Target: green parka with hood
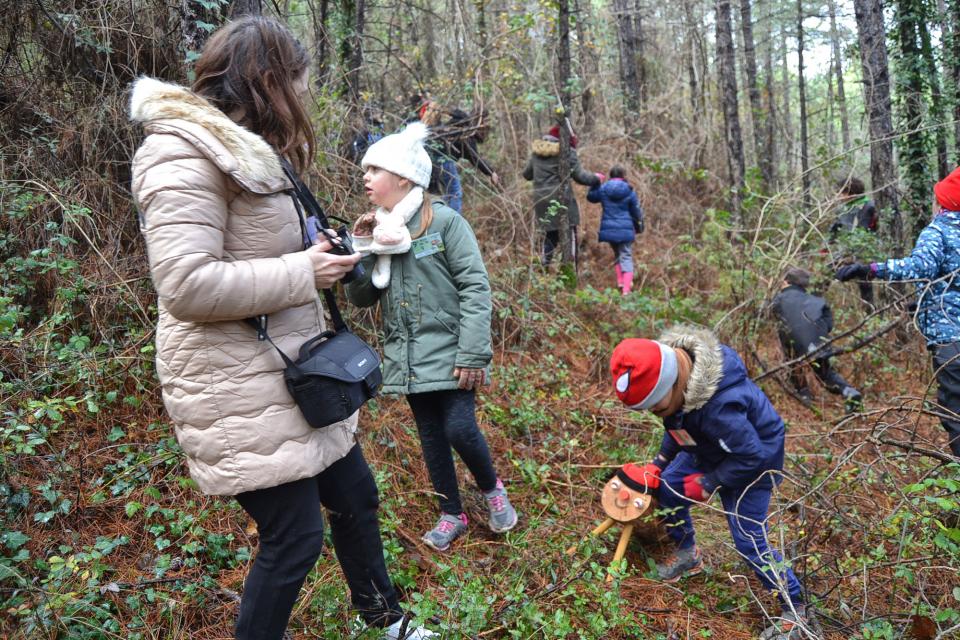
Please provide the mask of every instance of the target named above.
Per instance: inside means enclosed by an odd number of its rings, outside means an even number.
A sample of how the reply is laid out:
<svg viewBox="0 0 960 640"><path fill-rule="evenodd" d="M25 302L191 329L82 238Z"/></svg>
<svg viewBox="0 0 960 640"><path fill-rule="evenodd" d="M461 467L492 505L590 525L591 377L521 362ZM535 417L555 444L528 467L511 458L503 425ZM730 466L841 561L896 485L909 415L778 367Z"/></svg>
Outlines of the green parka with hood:
<svg viewBox="0 0 960 640"><path fill-rule="evenodd" d="M553 231L561 229L564 210L551 205L555 201L566 207L567 218L571 226L579 225L580 219L579 206L568 181L561 197L560 193L560 142L554 137L549 135L532 143L531 155L523 173L524 179L533 181L536 219L541 231ZM571 148L568 158L571 179L581 184L590 187L600 184L599 178L581 167L575 149Z"/></svg>
<svg viewBox="0 0 960 640"><path fill-rule="evenodd" d="M453 373L455 367L480 369L487 367L492 359L490 329L492 302L488 277L477 241L468 222L440 201L433 201L433 221L425 232L413 240L413 247L407 253L392 256L389 287L380 290L370 280L377 255L366 256L362 261L366 275L350 283L346 288L348 299L358 306L371 306L380 301L384 364L383 393L406 394L455 389L459 384ZM420 230L421 215L418 211L406 225L413 237Z"/></svg>

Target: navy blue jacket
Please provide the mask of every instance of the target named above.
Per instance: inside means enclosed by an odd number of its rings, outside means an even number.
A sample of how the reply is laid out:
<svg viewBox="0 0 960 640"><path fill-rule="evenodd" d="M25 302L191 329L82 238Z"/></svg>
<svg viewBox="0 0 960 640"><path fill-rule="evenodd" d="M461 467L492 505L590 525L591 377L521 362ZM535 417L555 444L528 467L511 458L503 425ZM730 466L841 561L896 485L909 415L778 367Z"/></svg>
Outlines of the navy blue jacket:
<svg viewBox="0 0 960 640"><path fill-rule="evenodd" d="M587 197L588 201L602 204L602 215L599 231L599 241L613 243L632 242L635 238L637 228L642 229L643 219L643 213L637 195L626 181L618 178L614 178L604 183L593 186L588 190Z"/></svg>
<svg viewBox="0 0 960 640"><path fill-rule="evenodd" d="M669 462L682 450L695 456L697 467L705 473L703 485L710 492L719 487L733 489L745 487L764 475L754 486L770 488L779 480L778 474L763 474L767 471L782 471L784 459L785 425L762 390L748 377L744 363L734 350L718 342L709 332L698 330L685 334L667 334L659 340L674 347L683 347L694 356L693 368L685 397L684 409L664 419L665 432L659 454Z"/></svg>

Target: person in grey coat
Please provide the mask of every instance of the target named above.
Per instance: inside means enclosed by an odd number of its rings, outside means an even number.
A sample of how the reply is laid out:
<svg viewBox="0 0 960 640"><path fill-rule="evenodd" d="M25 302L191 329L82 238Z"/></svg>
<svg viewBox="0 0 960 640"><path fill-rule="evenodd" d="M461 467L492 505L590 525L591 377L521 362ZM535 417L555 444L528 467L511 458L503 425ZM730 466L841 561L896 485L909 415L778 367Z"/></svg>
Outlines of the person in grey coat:
<svg viewBox="0 0 960 640"><path fill-rule="evenodd" d="M576 260L577 230L580 220L579 208L569 181L561 194L559 127L555 126L539 140L532 142L531 155L523 173L525 179L534 183L534 207L538 230L543 236L542 264L547 265L552 261L553 255L560 242L560 233L563 224L569 225L572 254ZM571 134L568 160L569 176L572 180L584 186L593 187L600 184L599 177L581 167L576 151L577 138Z"/></svg>

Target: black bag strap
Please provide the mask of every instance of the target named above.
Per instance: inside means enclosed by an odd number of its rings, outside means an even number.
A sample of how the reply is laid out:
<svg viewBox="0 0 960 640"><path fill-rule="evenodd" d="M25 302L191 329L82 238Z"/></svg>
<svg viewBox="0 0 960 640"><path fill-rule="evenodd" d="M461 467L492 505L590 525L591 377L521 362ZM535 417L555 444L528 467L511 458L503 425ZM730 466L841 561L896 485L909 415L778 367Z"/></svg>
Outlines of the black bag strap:
<svg viewBox="0 0 960 640"><path fill-rule="evenodd" d="M304 250L309 248L309 235L307 231L306 220L303 209L306 208L308 215L316 218L318 223L318 230L331 240L338 241L339 237L330 227L329 220L323 209L312 193L295 172L292 166L286 158L280 158L281 164L286 175L293 185L292 197L299 221ZM278 351L287 366L296 368L295 363L288 358L276 345L270 338L267 331L267 314L255 316L244 321L257 331L258 340L262 341L266 340ZM323 295L329 311L334 329L337 333L342 331L349 330L340 312L334 295L331 289L323 289Z"/></svg>

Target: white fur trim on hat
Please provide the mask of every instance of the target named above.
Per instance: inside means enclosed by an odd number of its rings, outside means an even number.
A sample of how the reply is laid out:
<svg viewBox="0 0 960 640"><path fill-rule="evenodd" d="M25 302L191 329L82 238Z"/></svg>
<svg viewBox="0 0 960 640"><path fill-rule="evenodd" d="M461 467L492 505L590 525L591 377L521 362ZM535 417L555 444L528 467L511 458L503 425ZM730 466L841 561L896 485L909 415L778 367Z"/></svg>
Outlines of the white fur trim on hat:
<svg viewBox="0 0 960 640"><path fill-rule="evenodd" d="M658 380L647 396L637 404L631 406L632 409L645 410L652 408L662 400L670 391L678 377L678 361L674 349L660 342L656 342L660 349L661 360Z"/></svg>
<svg viewBox="0 0 960 640"><path fill-rule="evenodd" d="M429 128L421 122L415 122L408 125L400 132L383 137L369 147L361 161L361 168L366 169L370 166L381 168L407 179L424 188L429 186L432 169L432 163L424 146L429 134Z"/></svg>

